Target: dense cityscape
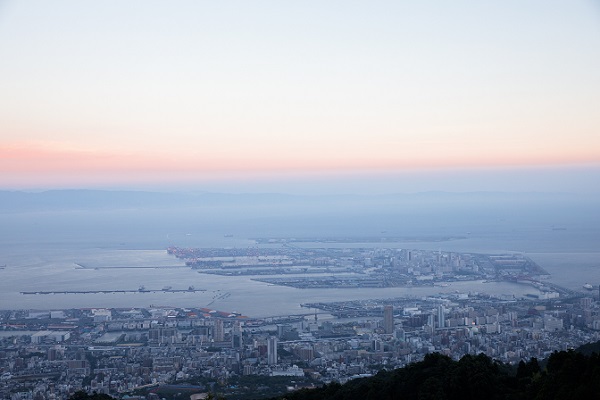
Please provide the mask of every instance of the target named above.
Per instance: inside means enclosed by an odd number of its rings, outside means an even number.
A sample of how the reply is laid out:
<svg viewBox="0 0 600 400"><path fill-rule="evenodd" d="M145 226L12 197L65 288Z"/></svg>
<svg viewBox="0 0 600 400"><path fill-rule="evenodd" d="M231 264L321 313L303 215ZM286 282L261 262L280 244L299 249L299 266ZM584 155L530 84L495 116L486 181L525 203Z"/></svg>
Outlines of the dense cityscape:
<svg viewBox="0 0 600 400"><path fill-rule="evenodd" d="M300 314L256 318L233 311L199 307L90 308L58 310L6 310L1 313L0 396L11 400L66 399L78 390L108 394L112 396L145 399L177 398L177 394L224 394L229 398L257 398L297 389L373 375L379 370L397 368L422 359L426 354L438 352L457 359L466 354L483 354L505 363L514 364L532 357L545 358L554 351L572 348L600 339L600 304L590 284L580 292L562 288L543 280L548 275L542 268L520 254L485 255L415 250L385 249L328 249L308 250L290 246L274 249L192 249L168 248L168 253L183 259L200 273L253 274L261 281L295 287L335 287L391 285L445 285L456 280L505 280L530 286L534 293L520 297L509 294L497 296L473 292L455 292L432 296L361 300L351 300L351 289L346 301L304 303ZM278 271L286 277L263 277L265 268L272 276ZM165 286L162 291L180 290Z"/></svg>
<svg viewBox="0 0 600 400"><path fill-rule="evenodd" d="M490 2L410 1L154 1L0 0L0 400L574 400L600 398L600 74L599 1Z"/></svg>

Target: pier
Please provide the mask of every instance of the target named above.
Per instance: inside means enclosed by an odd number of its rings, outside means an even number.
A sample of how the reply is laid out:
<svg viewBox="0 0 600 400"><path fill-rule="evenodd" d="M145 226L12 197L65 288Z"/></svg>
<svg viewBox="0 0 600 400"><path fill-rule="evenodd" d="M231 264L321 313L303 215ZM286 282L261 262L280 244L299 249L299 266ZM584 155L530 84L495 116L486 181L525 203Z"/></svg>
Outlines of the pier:
<svg viewBox="0 0 600 400"><path fill-rule="evenodd" d="M130 290L63 290L41 291L21 291L20 293L24 295L39 295L62 294L114 294L121 293L119 294L128 293L190 293L201 292L205 292L207 289L198 289L191 287L187 289L148 289L142 288Z"/></svg>

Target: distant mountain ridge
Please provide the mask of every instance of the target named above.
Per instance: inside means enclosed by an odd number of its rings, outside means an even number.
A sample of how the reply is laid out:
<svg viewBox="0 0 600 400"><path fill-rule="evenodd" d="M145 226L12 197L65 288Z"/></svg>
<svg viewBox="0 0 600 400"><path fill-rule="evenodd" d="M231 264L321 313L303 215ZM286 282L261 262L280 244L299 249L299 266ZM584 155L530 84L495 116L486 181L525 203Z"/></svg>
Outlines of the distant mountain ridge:
<svg viewBox="0 0 600 400"><path fill-rule="evenodd" d="M36 192L18 191L0 191L0 212L65 210L76 209L121 208L192 207L209 205L264 204L272 203L281 204L329 204L338 202L374 204L393 202L399 203L453 201L537 201L558 200L574 200L581 197L570 193L537 193L533 192L521 193L499 192L428 192L367 195L363 194L335 195L304 195L277 193L247 193L175 192L109 190L67 189Z"/></svg>
<svg viewBox="0 0 600 400"><path fill-rule="evenodd" d="M260 200L268 197L275 199L283 197L279 195L255 195L251 197L243 195L212 193L160 192L136 191L81 190L53 190L40 192L8 191L0 191L0 210L17 210L22 211L68 209L121 208L158 207L175 206L195 206L203 204L220 204L238 201L241 196L246 196L245 200Z"/></svg>

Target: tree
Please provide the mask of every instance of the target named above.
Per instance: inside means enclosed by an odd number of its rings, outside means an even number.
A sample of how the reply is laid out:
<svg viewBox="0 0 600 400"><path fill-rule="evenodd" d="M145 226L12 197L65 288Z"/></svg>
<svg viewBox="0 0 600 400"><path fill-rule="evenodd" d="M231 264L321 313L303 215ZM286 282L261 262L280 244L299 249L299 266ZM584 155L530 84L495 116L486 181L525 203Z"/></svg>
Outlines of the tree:
<svg viewBox="0 0 600 400"><path fill-rule="evenodd" d="M71 400L115 400L114 398L108 395L104 394L99 394L95 392L91 395L84 391L77 391L68 399Z"/></svg>

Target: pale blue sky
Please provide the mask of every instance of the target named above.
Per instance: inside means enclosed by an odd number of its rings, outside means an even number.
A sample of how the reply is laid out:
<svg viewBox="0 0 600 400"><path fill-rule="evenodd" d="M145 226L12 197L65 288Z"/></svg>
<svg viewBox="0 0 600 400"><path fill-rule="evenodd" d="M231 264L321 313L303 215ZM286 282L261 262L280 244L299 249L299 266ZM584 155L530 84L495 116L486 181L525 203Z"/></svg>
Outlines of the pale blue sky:
<svg viewBox="0 0 600 400"><path fill-rule="evenodd" d="M0 187L31 187L193 185L229 185L287 181L292 182L343 175L347 181L369 175L368 181L386 180L391 176L431 177L450 173L467 186L487 185L486 172L506 167L506 177L516 168L552 168L586 166L590 172L600 164L600 6L598 1L509 1L495 2L437 1L311 1L293 2L271 1L160 1L1 1L0 6L0 124ZM559 184L572 187L573 178Z"/></svg>

